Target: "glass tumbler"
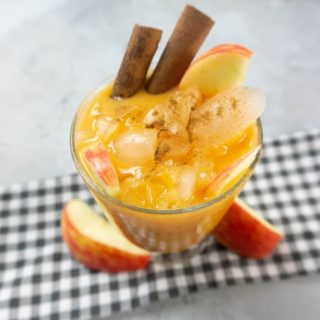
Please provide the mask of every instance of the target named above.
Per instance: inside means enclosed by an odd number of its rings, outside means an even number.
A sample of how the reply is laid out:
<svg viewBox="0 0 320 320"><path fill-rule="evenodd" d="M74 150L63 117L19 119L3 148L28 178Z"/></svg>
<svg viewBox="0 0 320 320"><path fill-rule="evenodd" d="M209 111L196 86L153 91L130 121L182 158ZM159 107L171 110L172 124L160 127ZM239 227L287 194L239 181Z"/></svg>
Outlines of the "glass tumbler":
<svg viewBox="0 0 320 320"><path fill-rule="evenodd" d="M213 198L206 202L196 205L179 209L166 210L150 209L138 207L121 201L104 192L90 176L87 172L79 156L75 147L75 135L79 118L83 115L87 107L97 94L106 87L107 83L105 83L89 95L81 104L73 120L71 131L71 148L73 159L79 173L90 191L110 223L114 224L130 241L147 250L160 253L171 253L184 251L199 244L214 228L220 221L231 205L235 197L237 197L244 187L247 181L250 177L261 155L261 149L253 161L250 166L236 183L223 193ZM262 144L262 127L259 119L256 124L258 131L257 144Z"/></svg>

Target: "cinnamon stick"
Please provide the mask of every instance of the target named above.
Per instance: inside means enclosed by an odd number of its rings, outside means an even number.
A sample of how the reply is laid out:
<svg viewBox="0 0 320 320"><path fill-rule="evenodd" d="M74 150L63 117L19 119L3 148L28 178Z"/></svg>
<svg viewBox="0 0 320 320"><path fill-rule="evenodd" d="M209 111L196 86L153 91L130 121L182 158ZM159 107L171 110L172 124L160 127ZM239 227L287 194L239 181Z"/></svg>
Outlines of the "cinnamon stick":
<svg viewBox="0 0 320 320"><path fill-rule="evenodd" d="M144 83L149 66L156 50L161 37L162 31L151 27L141 26L136 24L133 29L128 45L115 81L111 95L112 98L126 98L135 94Z"/></svg>
<svg viewBox="0 0 320 320"><path fill-rule="evenodd" d="M215 22L209 17L193 7L187 4L181 15L158 63L151 77L147 83L146 88L147 91L152 94L157 94L168 90L178 84L210 30L213 26Z"/></svg>

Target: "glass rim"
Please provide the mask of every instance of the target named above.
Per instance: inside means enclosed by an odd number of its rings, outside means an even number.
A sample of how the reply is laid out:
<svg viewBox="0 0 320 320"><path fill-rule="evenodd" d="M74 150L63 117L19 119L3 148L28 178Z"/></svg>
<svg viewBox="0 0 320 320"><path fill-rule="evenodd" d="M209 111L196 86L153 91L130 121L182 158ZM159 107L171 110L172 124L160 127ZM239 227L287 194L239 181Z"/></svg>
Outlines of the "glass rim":
<svg viewBox="0 0 320 320"><path fill-rule="evenodd" d="M211 206L226 198L230 195L250 176L261 157L262 153L263 137L263 132L260 117L256 120L258 131L258 143L261 147L251 164L238 181L225 191L207 201L192 206L174 209L155 209L139 207L122 201L112 196L100 189L90 176L86 172L76 152L74 140L74 133L79 115L83 108L85 109L91 101L99 92L105 88L107 81L111 81L109 76L99 87L91 91L81 103L76 112L73 118L70 133L70 145L72 157L78 172L87 185L104 198L116 205L132 210L147 214L161 214L165 215L170 214L178 214L191 213Z"/></svg>

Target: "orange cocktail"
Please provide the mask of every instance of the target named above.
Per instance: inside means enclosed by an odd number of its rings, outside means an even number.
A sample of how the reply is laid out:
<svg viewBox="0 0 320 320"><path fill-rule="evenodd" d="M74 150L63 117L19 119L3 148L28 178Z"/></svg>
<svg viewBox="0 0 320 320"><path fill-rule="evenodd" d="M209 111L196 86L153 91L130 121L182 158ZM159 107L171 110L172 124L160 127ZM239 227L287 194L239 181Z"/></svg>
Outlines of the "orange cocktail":
<svg viewBox="0 0 320 320"><path fill-rule="evenodd" d="M74 122L72 134L72 147L75 160L81 174L95 198L101 206L110 221L114 222L131 241L148 250L167 252L178 251L186 249L202 240L218 223L235 198L239 194L250 175L259 156L257 151L245 169L218 190L210 190L210 185L225 170L244 156L255 150L261 143L261 126L256 121L226 144L215 145L205 140L191 140L189 133L192 129L192 114L206 102L199 91L195 88L180 91L176 88L159 95L151 95L142 90L129 99L115 100L109 98L112 86L105 84L85 100L79 110ZM106 187L96 174L85 156L90 150L94 152L101 147L107 152L118 179L118 187ZM167 117L168 126L177 129L180 134L172 134L170 130L163 129L163 124L156 118L152 119L152 113L162 112L160 106L171 109L172 117ZM175 109L180 110L179 116L174 115ZM180 111L186 109L186 115Z"/></svg>

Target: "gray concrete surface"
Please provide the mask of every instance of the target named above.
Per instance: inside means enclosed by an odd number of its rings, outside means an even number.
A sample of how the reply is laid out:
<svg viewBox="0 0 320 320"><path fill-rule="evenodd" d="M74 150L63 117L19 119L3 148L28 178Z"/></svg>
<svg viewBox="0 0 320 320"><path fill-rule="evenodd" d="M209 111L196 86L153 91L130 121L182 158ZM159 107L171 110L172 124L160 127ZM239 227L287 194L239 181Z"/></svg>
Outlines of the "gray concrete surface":
<svg viewBox="0 0 320 320"><path fill-rule="evenodd" d="M9 185L15 182L25 181L74 172L74 167L69 153L68 134L73 115L81 100L87 92L109 75L116 72L134 22L163 28L162 49L185 2L165 0L110 1L42 0L0 0L0 165L0 185ZM255 53L247 81L251 85L264 88L268 101L263 120L265 135L269 137L320 126L320 109L318 105L320 100L320 44L319 40L320 20L320 1L288 1L280 0L258 1L250 0L190 1L215 18L217 23L201 50L222 42L239 42L253 49ZM216 290L210 290L160 303L125 314L115 316L111 319L241 319L268 319L314 320L320 318L320 279L318 275L269 284L247 285Z"/></svg>

